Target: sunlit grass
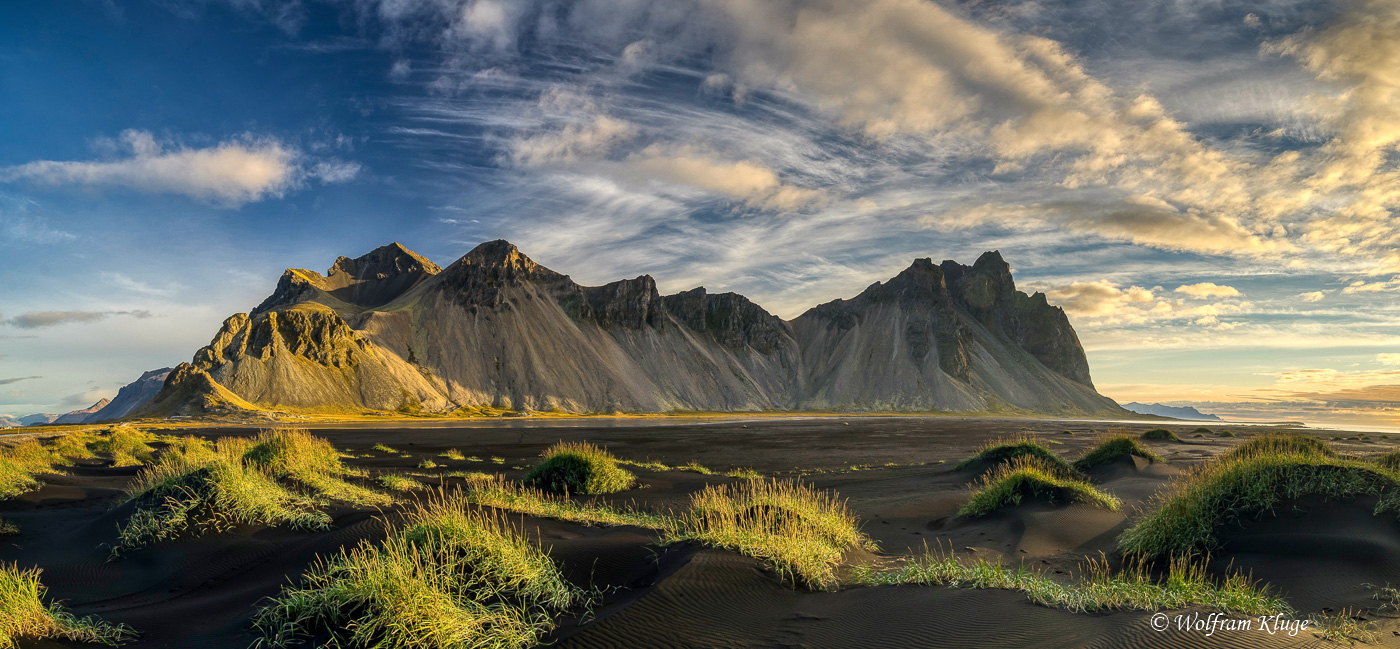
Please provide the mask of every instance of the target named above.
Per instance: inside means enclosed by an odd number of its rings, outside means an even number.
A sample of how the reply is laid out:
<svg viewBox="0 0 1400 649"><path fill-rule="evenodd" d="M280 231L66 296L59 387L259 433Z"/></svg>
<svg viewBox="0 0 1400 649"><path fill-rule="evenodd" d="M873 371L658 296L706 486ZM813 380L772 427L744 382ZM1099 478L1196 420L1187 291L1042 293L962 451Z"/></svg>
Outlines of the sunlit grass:
<svg viewBox="0 0 1400 649"><path fill-rule="evenodd" d="M535 516L591 525L611 526L630 525L655 529L661 529L670 526L670 519L665 515L627 509L594 502L573 500L568 497L549 493L495 476L473 477L463 489L464 497L476 504Z"/></svg>
<svg viewBox="0 0 1400 649"><path fill-rule="evenodd" d="M1379 466L1338 456L1322 442L1259 437L1216 459L1196 467L1172 482L1168 489L1153 497L1149 514L1119 537L1119 546L1124 552L1153 556L1170 556L1211 551L1221 544L1216 532L1223 526L1269 513L1285 501L1318 494L1329 499L1351 499L1365 495L1380 498L1374 513L1391 512L1400 513L1400 474Z"/></svg>
<svg viewBox="0 0 1400 649"><path fill-rule="evenodd" d="M152 463L156 450L149 444L158 440L156 435L127 426L114 426L90 444L91 450L97 453L107 455L116 467L137 466Z"/></svg>
<svg viewBox="0 0 1400 649"><path fill-rule="evenodd" d="M383 507L395 503L394 497L349 482L344 478L360 474L344 466L338 453L330 442L299 430L281 429L260 433L244 453L243 459L278 479L294 481L311 489L319 495L366 507Z"/></svg>
<svg viewBox="0 0 1400 649"><path fill-rule="evenodd" d="M544 459L521 479L526 484L552 493L589 495L612 493L630 488L636 479L630 472L619 467L616 458L599 447L587 443L561 442L547 449L543 455Z"/></svg>
<svg viewBox="0 0 1400 649"><path fill-rule="evenodd" d="M296 587L289 587L257 612L252 623L269 647L299 646L314 637L329 637L333 646L370 647L515 649L535 646L553 625L552 614L588 603L587 595L566 581L540 546L529 541L502 516L467 509L468 502L460 496L440 496L409 511L402 526L378 546L367 542L313 565Z"/></svg>
<svg viewBox="0 0 1400 649"><path fill-rule="evenodd" d="M845 551L854 547L875 548L875 543L859 531L859 519L833 494L792 481L768 480L749 480L741 483L709 486L692 496L689 509L680 515L668 531L669 540L697 539L707 544L732 550L768 562L782 578L816 589L827 589L838 585L836 570Z"/></svg>
<svg viewBox="0 0 1400 649"><path fill-rule="evenodd" d="M97 643L115 646L134 639L137 635L125 625L112 625L93 617L78 618L56 602L46 602L46 589L40 580L40 571L36 568L21 570L16 564L0 565L0 647L7 648L17 647L20 640L56 639L82 643Z"/></svg>
<svg viewBox="0 0 1400 649"><path fill-rule="evenodd" d="M330 518L318 509L318 503L283 486L269 472L243 460L242 453L247 444L220 444L216 450L195 442L169 449L151 466L139 473L128 490L127 500L135 502L135 511L119 529L118 540L112 551L114 558L126 551L185 534L200 534L222 531L238 524L286 525L303 529L324 529L329 526Z"/></svg>
<svg viewBox="0 0 1400 649"><path fill-rule="evenodd" d="M427 486L418 481L405 476L394 474L386 474L377 477L375 481L380 487L394 491L412 491L422 489Z"/></svg>
<svg viewBox="0 0 1400 649"><path fill-rule="evenodd" d="M1037 456L1022 456L1002 464L980 478L970 499L958 512L961 516L980 517L1006 507L1019 505L1026 499L1043 499L1053 503L1057 500L1085 503L1116 512L1122 504L1119 500L1085 481L1065 476L1060 468Z"/></svg>
<svg viewBox="0 0 1400 649"><path fill-rule="evenodd" d="M1059 581L1040 570L1010 566L980 558L970 562L961 561L951 553L933 551L921 557L906 559L900 567L888 571L860 565L854 570L852 582L868 585L940 585L959 588L1000 589L1022 592L1035 604L1079 613L1110 610L1153 611L1201 607L1250 615L1293 614L1286 600L1238 572L1217 581L1207 574L1205 561L1182 557L1171 561L1166 575L1155 577L1144 562L1135 562L1115 572L1105 561L1089 561L1081 566L1076 579Z"/></svg>
<svg viewBox="0 0 1400 649"><path fill-rule="evenodd" d="M725 475L728 477L738 478L752 480L762 479L764 476L754 469L741 467L727 471Z"/></svg>
<svg viewBox="0 0 1400 649"><path fill-rule="evenodd" d="M459 450L454 448L455 449L449 449L438 456L450 460L461 461L467 459Z"/></svg>

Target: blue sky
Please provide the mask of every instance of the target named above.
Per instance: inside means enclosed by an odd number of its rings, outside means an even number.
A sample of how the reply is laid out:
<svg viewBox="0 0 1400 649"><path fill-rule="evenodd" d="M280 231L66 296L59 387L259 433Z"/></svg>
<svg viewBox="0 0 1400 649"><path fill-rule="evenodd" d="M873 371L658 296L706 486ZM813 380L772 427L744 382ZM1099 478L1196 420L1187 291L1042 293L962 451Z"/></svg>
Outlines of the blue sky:
<svg viewBox="0 0 1400 649"><path fill-rule="evenodd" d="M323 268L395 240L445 265L485 239L509 238L537 260L588 284L652 273L665 289L737 290L784 317L891 276L916 257L970 261L986 249L1001 249L1024 289L1045 291L1071 314L1101 391L1117 399L1195 403L1240 416L1393 424L1400 373L1398 311L1400 174L1392 161L1400 126L1400 2L946 2L919 0L343 0L139 0L128 2L7 3L0 11L0 336L0 413L23 414L83 407L147 370L187 360L227 316L258 304L284 267Z"/></svg>

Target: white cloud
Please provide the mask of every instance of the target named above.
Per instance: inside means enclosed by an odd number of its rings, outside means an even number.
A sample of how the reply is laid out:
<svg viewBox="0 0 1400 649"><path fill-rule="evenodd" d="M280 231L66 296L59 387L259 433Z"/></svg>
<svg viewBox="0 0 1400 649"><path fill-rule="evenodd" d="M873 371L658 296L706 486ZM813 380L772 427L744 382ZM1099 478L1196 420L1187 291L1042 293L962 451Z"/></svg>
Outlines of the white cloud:
<svg viewBox="0 0 1400 649"><path fill-rule="evenodd" d="M1299 294L1298 297L1306 302L1313 303L1319 302L1326 298L1328 291L1312 291Z"/></svg>
<svg viewBox="0 0 1400 649"><path fill-rule="evenodd" d="M1382 353L1377 355L1376 361L1384 365L1400 365L1400 353Z"/></svg>
<svg viewBox="0 0 1400 649"><path fill-rule="evenodd" d="M1233 287L1220 285L1210 282L1196 283L1198 284L1183 285L1176 288L1173 292L1187 294L1192 297L1201 299L1210 298L1237 297L1242 295L1239 291Z"/></svg>
<svg viewBox="0 0 1400 649"><path fill-rule="evenodd" d="M1342 294L1347 295L1362 293L1370 293L1396 291L1400 289L1400 275L1387 281L1383 281L1367 282L1363 280L1356 280L1341 290Z"/></svg>
<svg viewBox="0 0 1400 649"><path fill-rule="evenodd" d="M110 160L80 161L37 161L0 169L0 181L13 182L23 180L52 185L115 186L153 193L174 193L229 206L235 206L269 197L279 197L309 176L329 183L352 179L358 171L358 165L333 161L318 162L309 170L301 168L301 152L273 138L247 135L205 148L163 145L147 131L129 130L122 133L119 147L124 155Z"/></svg>
<svg viewBox="0 0 1400 649"><path fill-rule="evenodd" d="M776 172L756 160L730 161L718 159L707 152L692 148L667 148L654 145L628 158L623 164L624 173L640 179L680 184L719 194L742 202L751 207L779 212L791 212L822 204L828 199L822 190L802 188L783 183Z"/></svg>

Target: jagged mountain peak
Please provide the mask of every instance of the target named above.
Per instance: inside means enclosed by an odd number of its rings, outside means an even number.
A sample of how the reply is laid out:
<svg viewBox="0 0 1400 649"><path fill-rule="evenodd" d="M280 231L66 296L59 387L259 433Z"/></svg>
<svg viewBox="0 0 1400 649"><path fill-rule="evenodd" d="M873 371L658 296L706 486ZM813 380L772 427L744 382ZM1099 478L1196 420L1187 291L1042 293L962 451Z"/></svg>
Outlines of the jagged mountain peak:
<svg viewBox="0 0 1400 649"><path fill-rule="evenodd" d="M800 409L979 410L1004 406L1044 412L1120 412L1115 404L1093 391L1083 350L1062 311L1015 289L1009 266L997 251L986 252L972 266L920 257L886 282L875 282L855 297L829 302L787 322L735 292L711 294L704 286L662 297L650 274L587 287L530 259L508 240L483 242L442 271L400 245L390 244L357 259L338 259L327 276L290 269L272 298L250 316L235 316L189 366L171 375L162 395L141 411L162 414L275 407L445 411L460 405L562 410L574 412Z"/></svg>
<svg viewBox="0 0 1400 649"><path fill-rule="evenodd" d="M361 280L373 278L382 279L399 274L419 272L434 274L440 272L441 268L423 256L411 251L396 241L353 259L343 256L339 257L327 271L326 276L329 279L343 274L354 280Z"/></svg>
<svg viewBox="0 0 1400 649"><path fill-rule="evenodd" d="M307 269L291 268L284 271L273 294L251 312L254 316L279 308L306 302L318 302L339 310L371 309L387 304L424 280L441 272L441 268L426 258L395 242L375 249L357 258L338 257L324 275Z"/></svg>

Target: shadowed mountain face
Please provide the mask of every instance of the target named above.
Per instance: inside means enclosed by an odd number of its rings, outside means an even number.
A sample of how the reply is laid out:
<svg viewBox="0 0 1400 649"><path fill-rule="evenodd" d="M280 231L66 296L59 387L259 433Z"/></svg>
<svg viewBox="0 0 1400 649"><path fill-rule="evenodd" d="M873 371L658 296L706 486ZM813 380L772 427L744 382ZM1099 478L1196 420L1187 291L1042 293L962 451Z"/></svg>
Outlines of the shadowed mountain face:
<svg viewBox="0 0 1400 649"><path fill-rule="evenodd" d="M852 299L830 301L786 322L735 293L709 294L702 287L662 297L650 275L589 288L532 261L507 241L484 243L443 270L395 243L356 259L339 258L326 275L295 268L285 272L274 293L251 313L231 316L210 344L172 372L161 393L134 416L198 415L254 410L447 412L461 408L488 407L576 412L829 409L923 411L1021 410L1065 414L1123 413L1114 402L1094 392L1082 347L1061 309L1016 290L1008 266L995 251L984 254L972 267L920 258L890 281L873 285Z"/></svg>

